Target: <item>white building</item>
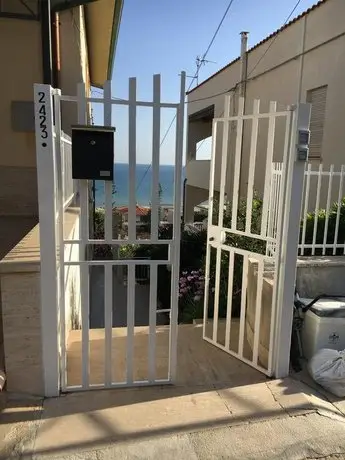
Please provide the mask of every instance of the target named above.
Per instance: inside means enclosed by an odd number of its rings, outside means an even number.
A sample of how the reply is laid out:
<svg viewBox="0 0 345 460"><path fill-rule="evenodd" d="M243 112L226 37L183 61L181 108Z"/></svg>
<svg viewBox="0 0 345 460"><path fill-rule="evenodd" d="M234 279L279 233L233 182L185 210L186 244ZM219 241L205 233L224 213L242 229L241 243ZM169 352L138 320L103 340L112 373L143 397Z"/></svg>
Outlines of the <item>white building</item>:
<svg viewBox="0 0 345 460"><path fill-rule="evenodd" d="M268 111L270 101L278 101L277 110L298 102L312 102L310 160L317 165L321 162L326 167L332 164L338 167L345 162L345 93L343 89L345 72L345 0L322 0L250 49L242 58L238 57L193 89L188 94L188 133L186 167L185 212L185 222L192 222L194 207L208 198L210 159L202 160L198 159L198 143L212 135L212 118L222 116L224 104L224 93L232 94L232 114L237 113L238 98L241 91L245 98L245 110L252 113L253 99L261 99L260 112ZM249 127L245 122L242 149L242 166L247 164L250 145ZM264 159L268 138L261 134L259 125L258 155ZM256 171L256 188L260 194L263 186L264 172ZM215 189L219 191L220 165L216 163L216 178ZM280 145L278 138L283 132L278 122L276 126L276 144ZM281 161L281 152L275 147L274 161ZM246 185L246 177L241 177L241 191ZM236 126L232 126L231 131L236 130ZM227 188L231 189L231 184L227 183Z"/></svg>

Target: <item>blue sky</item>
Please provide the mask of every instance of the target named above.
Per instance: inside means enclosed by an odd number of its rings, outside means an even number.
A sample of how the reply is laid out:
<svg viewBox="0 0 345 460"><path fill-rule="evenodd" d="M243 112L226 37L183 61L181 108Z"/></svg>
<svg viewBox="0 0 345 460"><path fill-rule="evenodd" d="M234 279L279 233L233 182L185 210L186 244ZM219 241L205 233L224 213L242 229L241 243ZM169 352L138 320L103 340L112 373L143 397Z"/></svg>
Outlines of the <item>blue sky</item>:
<svg viewBox="0 0 345 460"><path fill-rule="evenodd" d="M229 0L176 0L172 1L162 0L124 0L124 6L122 20L116 54L112 85L114 97L126 98L128 93L128 77L137 77L137 96L143 100L150 100L152 96L152 74L161 73L162 101L178 102L179 96L179 72L184 69L188 75L194 75L196 68L195 59L205 51L227 7ZM216 64L210 63L200 69L199 83L239 55L240 43L239 33L243 30L249 31L248 46L252 46L282 25L298 0L235 0L207 57ZM147 108L140 108L137 114L137 163L151 163L152 111ZM127 111L125 107L113 108L113 123L116 127L115 162L127 162L128 155L127 148L128 144ZM161 164L174 164L174 130L172 128L161 149ZM162 138L173 117L172 111L164 108L162 112L161 133ZM293 16L294 17L314 4L317 0L301 0L300 4ZM96 124L103 124L102 109L95 103L94 118ZM199 150L200 156L207 155L208 146L206 142L204 148ZM187 78L187 86L191 82Z"/></svg>

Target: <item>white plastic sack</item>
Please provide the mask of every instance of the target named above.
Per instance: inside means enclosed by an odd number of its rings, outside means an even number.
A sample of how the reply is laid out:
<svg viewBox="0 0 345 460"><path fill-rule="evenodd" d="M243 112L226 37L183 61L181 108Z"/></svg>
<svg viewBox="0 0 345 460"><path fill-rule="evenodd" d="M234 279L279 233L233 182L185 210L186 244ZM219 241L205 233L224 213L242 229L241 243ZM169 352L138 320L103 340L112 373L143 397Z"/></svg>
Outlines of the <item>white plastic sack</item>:
<svg viewBox="0 0 345 460"><path fill-rule="evenodd" d="M335 395L339 397L345 397L345 350L341 351L330 349L321 349L310 359L308 367L309 373L316 382Z"/></svg>

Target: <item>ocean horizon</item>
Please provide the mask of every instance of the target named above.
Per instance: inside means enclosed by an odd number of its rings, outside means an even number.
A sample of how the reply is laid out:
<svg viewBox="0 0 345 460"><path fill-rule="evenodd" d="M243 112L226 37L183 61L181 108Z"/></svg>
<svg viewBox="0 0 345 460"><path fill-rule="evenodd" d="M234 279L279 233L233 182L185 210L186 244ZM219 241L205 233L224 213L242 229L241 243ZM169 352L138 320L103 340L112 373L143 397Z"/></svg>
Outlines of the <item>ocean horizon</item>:
<svg viewBox="0 0 345 460"><path fill-rule="evenodd" d="M128 205L129 199L129 165L126 163L114 163L114 184L115 192L113 196L113 200L116 206L121 206ZM140 205L147 206L151 203L151 198L152 168L147 164L136 164L136 202ZM165 205L173 205L174 181L175 165L160 165L159 172L159 181L162 190L161 203ZM105 199L104 192L104 181L96 181L95 186L96 191L95 195L96 206L100 207L104 206ZM185 177L185 172L183 168L182 177L182 185Z"/></svg>

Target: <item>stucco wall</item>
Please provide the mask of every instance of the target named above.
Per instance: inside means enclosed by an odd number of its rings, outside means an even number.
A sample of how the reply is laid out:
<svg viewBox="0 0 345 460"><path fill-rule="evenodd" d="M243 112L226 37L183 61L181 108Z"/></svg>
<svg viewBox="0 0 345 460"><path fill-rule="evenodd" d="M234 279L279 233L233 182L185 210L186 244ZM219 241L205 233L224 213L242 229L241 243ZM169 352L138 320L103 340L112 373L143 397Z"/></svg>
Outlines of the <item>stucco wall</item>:
<svg viewBox="0 0 345 460"><path fill-rule="evenodd" d="M40 23L35 21L28 21L4 18L0 18L0 61L3 65L0 74L0 166L11 166L32 167L36 165L34 133L21 133L13 132L11 126L11 101L33 101L33 83L41 81L42 75Z"/></svg>
<svg viewBox="0 0 345 460"><path fill-rule="evenodd" d="M11 123L11 101L33 101L33 85L42 81L42 75L41 24L37 21L0 18L0 60L6 67L6 71L0 72L0 215L11 216L27 216L38 215L35 143L35 134L31 132L14 132ZM59 84L64 95L76 95L77 83L82 81L86 83L88 91L90 86L88 67L86 35L83 6L60 13L60 61ZM70 126L77 122L77 116L76 103L62 103L62 122L64 131L70 134Z"/></svg>
<svg viewBox="0 0 345 460"><path fill-rule="evenodd" d="M278 109L284 108L288 105L306 101L307 91L328 84L322 152L322 161L326 168L333 163L339 168L345 157L345 93L342 88L345 72L345 6L344 0L329 0L305 16L265 43L248 53L248 79L246 93L246 111L251 112L254 99L261 99L261 111L267 111L270 100L278 102ZM192 102L229 89L240 81L240 63L237 61L188 95L188 115L195 113L215 103L215 116L219 116L223 113L224 96L219 96L201 101ZM264 123L261 124L257 154L259 165L265 159L267 142ZM277 126L275 145L275 161L281 161L284 131L282 127ZM246 172L248 165L249 138L250 125L245 129L243 149L243 167ZM260 191L264 182L263 168L257 168L255 187ZM191 128L192 136L188 142L187 158L193 158L193 146L194 128ZM219 169L221 142L218 141L216 169ZM242 175L242 195L246 186L246 174ZM232 100L236 111L238 87ZM234 137L235 131L232 126L230 139ZM257 66L257 63L269 47L270 48ZM304 25L305 27L305 42L303 47ZM204 137L207 137L207 130L205 126Z"/></svg>
<svg viewBox="0 0 345 460"><path fill-rule="evenodd" d="M0 195L0 215L30 215L37 214L36 158L35 153L35 140L34 133L14 132L11 125L11 101L33 101L33 82L41 82L42 74L40 28L39 22L0 18L0 61L3 65L0 74Z"/></svg>

